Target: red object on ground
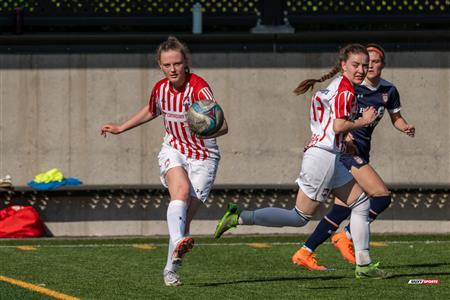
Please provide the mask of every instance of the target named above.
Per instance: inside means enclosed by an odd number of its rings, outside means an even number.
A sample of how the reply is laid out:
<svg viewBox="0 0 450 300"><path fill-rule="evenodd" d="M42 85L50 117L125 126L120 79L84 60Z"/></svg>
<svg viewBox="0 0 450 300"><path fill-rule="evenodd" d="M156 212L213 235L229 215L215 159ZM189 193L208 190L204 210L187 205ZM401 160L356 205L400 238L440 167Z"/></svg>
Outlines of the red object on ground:
<svg viewBox="0 0 450 300"><path fill-rule="evenodd" d="M14 205L6 208L0 211L0 238L18 238L35 237L39 237L43 236L45 232L45 228L44 224L36 210L31 206L24 206Z"/></svg>

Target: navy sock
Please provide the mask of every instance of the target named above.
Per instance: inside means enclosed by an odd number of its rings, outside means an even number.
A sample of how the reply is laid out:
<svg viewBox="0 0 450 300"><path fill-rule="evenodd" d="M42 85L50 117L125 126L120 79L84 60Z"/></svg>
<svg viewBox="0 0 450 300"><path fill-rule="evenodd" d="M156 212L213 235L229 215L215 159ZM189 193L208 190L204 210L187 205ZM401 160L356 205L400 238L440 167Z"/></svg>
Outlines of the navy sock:
<svg viewBox="0 0 450 300"><path fill-rule="evenodd" d="M390 194L385 196L375 196L370 199L370 201L369 222L373 222L378 216L381 213L388 208L391 202L391 198ZM345 228L346 231L350 232L350 224L348 224Z"/></svg>
<svg viewBox="0 0 450 300"><path fill-rule="evenodd" d="M339 205L334 205L332 209L319 223L314 231L305 243L304 246L308 248L314 252L316 248L330 237L338 228L340 223L344 221L351 213L351 209L347 207Z"/></svg>

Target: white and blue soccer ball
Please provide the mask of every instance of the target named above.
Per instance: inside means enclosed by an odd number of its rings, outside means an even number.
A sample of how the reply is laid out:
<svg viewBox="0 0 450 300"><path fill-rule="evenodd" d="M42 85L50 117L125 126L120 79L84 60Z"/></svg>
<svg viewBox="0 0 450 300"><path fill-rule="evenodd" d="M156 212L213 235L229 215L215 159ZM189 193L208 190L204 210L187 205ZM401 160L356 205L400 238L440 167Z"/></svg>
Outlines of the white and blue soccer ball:
<svg viewBox="0 0 450 300"><path fill-rule="evenodd" d="M223 111L219 104L209 99L205 99L196 102L191 105L188 111L187 118L188 116L188 124L191 131L200 136L208 136L212 135L218 131L222 127L224 120L224 116Z"/></svg>

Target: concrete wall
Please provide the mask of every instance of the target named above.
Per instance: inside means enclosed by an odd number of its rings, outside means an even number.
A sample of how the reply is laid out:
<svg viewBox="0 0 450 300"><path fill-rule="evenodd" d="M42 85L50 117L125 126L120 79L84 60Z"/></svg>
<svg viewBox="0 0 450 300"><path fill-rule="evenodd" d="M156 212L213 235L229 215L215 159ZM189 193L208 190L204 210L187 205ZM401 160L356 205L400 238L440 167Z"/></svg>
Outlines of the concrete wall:
<svg viewBox="0 0 450 300"><path fill-rule="evenodd" d="M168 235L167 225L166 221L157 220L149 221L142 221L92 221L70 222L46 222L46 225L51 233L56 237L81 236L143 236ZM392 220L379 220L371 224L371 233L380 234L450 234L450 221L436 221ZM295 235L302 234L311 234L320 221L311 221L305 226L300 228L294 227L274 227L252 226L241 226L226 233L226 235L259 235L280 234L284 235L289 234ZM200 235L211 236L218 221L204 220L193 220L191 226L191 232L197 236Z"/></svg>
<svg viewBox="0 0 450 300"><path fill-rule="evenodd" d="M159 184L157 157L163 134L162 120L158 119L124 134L103 139L100 135L100 126L106 122L122 122L146 104L152 86L162 75L155 65L153 56L142 54L82 54L14 55L1 54L0 59L0 175L11 174L16 185L24 185L38 173L54 167L60 168L65 175L79 178L86 184ZM298 174L303 146L309 137L308 111L310 94L302 97L295 97L291 91L302 79L318 77L329 70L335 59L335 53L196 53L193 58L193 71L208 81L225 111L230 129L229 135L220 138L222 161L216 184L292 184ZM372 156L374 165L386 182L394 184L437 184L448 183L450 179L449 108L450 85L449 68L450 54L446 52L388 52L388 65L383 76L396 84L399 89L406 119L416 126L416 139L411 139L394 129L387 115L375 131Z"/></svg>

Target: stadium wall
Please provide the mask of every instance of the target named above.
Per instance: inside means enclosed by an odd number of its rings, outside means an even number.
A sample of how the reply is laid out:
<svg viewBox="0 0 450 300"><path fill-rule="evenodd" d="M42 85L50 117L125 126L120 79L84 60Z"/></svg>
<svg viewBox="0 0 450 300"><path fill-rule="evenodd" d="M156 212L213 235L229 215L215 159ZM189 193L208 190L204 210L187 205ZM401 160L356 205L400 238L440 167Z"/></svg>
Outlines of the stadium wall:
<svg viewBox="0 0 450 300"><path fill-rule="evenodd" d="M11 174L16 185L24 185L38 173L57 167L68 177L76 177L90 185L137 184L159 184L159 172L156 158L162 141L163 128L160 118L120 136L111 136L105 139L100 136L100 126L106 122L122 122L146 104L153 84L162 77L156 66L153 54L135 53L50 53L12 54L2 53L0 57L0 124L1 128L0 175ZM229 52L225 50L212 53L198 51L193 55L192 70L210 83L217 99L223 106L230 129L229 134L218 139L223 154L216 184L264 185L269 184L292 184L298 175L302 154L302 149L309 137L308 114L310 94L300 97L293 96L292 89L304 78L316 78L327 72L334 63L336 56L335 51L265 52ZM416 138L412 139L394 129L386 115L373 136L372 164L388 184L424 185L449 183L450 178L449 145L450 52L446 50L425 50L388 51L387 66L383 74L385 79L394 82L400 91L403 108L402 113L408 121L416 126Z"/></svg>

